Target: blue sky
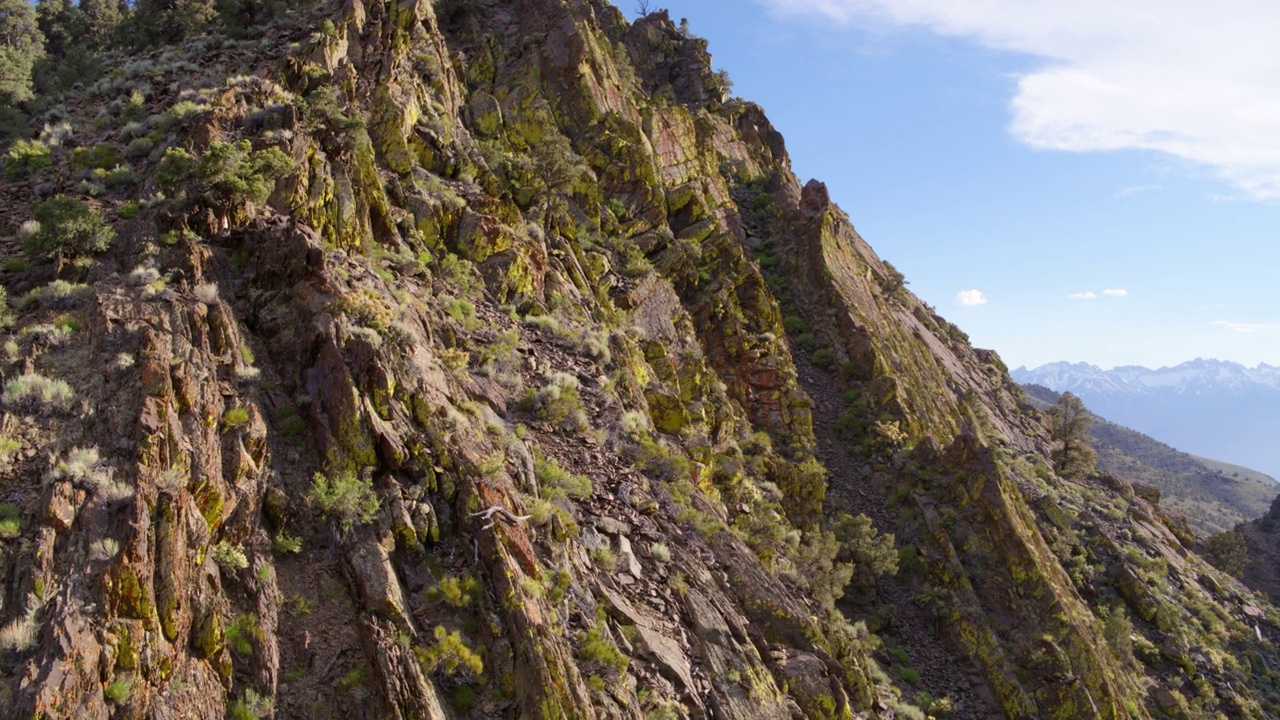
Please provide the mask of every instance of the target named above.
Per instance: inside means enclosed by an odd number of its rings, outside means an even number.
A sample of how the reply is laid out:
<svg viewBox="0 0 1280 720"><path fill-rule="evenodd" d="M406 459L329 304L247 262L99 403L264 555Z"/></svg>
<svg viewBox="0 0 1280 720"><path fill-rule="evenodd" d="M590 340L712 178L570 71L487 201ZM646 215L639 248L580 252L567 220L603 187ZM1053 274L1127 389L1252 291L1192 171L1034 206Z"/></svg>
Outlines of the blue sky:
<svg viewBox="0 0 1280 720"><path fill-rule="evenodd" d="M717 66L729 70L736 95L759 102L785 138L800 179L820 178L876 251L905 273L912 290L969 333L975 345L996 349L1011 367L1063 360L1159 367L1201 357L1280 365L1280 312L1276 276L1280 271L1280 139L1280 49L1269 33L1280 25L1280 8L1252 0L1223 0L1207 10L1188 0L1072 0L671 0L665 4L674 20L688 17L692 33L707 38Z"/></svg>

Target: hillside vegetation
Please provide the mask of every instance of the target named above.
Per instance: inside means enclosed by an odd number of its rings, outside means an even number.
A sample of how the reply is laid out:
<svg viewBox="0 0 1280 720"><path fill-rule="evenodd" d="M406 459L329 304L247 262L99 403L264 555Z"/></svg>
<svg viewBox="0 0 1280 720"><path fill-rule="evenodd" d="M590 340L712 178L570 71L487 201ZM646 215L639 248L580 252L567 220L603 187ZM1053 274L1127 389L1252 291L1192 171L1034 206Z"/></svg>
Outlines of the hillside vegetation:
<svg viewBox="0 0 1280 720"><path fill-rule="evenodd" d="M1275 717L1280 711L1276 608L1200 556L1186 522L1141 488L1094 468L1068 413L1037 411L999 361L907 291L904 277L872 251L818 181L801 184L762 108L732 96L701 41L657 11L632 22L603 0L471 0L313 4L221 3L138 3L94 36L99 8L41 5L36 14L73 18L60 51L50 22L28 94L10 91L13 132L0 183L0 316L0 705L14 718L888 718Z"/></svg>
<svg viewBox="0 0 1280 720"><path fill-rule="evenodd" d="M1260 472L1182 452L1141 433L1094 416L1089 428L1092 446L1098 455L1097 468L1134 482L1159 489L1162 504L1183 514L1194 529L1205 536L1234 529L1236 525L1263 516L1280 491L1275 480ZM1029 385L1023 387L1036 405L1046 410L1057 400L1058 394L1041 386Z"/></svg>

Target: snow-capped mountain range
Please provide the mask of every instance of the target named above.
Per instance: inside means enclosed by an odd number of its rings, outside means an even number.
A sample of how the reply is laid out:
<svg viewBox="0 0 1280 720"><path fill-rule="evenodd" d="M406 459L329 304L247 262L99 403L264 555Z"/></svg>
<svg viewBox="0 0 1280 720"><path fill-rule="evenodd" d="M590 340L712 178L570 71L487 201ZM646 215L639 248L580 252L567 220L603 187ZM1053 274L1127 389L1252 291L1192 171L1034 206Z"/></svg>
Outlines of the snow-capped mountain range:
<svg viewBox="0 0 1280 720"><path fill-rule="evenodd" d="M1199 358L1176 366L1151 369L1139 366L1122 366L1107 370L1085 363L1055 362L1032 369L1019 367L1010 374L1022 384L1039 384L1058 392L1069 391L1081 397L1093 412L1186 451L1250 467L1280 478L1280 368L1265 364L1250 368L1234 362Z"/></svg>

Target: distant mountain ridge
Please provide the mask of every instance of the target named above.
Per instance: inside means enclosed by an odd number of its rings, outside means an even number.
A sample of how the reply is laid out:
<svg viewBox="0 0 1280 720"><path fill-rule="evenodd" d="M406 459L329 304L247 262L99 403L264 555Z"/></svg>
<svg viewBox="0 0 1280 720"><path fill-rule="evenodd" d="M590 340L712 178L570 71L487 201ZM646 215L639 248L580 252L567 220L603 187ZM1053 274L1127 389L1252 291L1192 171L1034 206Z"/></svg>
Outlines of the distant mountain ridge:
<svg viewBox="0 0 1280 720"><path fill-rule="evenodd" d="M1148 436L1095 415L1090 427L1091 445L1098 455L1097 469L1137 482L1158 488L1162 492L1161 504L1183 513L1197 533L1208 535L1232 529L1240 523L1259 518L1267 513L1280 490L1275 479L1257 471L1207 458L1190 455ZM1047 410L1057 402L1059 394L1041 385L1029 384L1022 386L1031 403L1041 410Z"/></svg>
<svg viewBox="0 0 1280 720"><path fill-rule="evenodd" d="M1108 370L1086 363L1055 362L1032 369L1020 367L1010 373L1018 383L1043 385L1057 392L1069 391L1081 397L1092 411L1114 422L1139 431L1182 450L1258 469L1274 477L1280 475L1280 390L1280 368L1263 363L1251 368L1234 362L1211 359L1198 359L1170 367L1151 369L1140 366L1121 366Z"/></svg>

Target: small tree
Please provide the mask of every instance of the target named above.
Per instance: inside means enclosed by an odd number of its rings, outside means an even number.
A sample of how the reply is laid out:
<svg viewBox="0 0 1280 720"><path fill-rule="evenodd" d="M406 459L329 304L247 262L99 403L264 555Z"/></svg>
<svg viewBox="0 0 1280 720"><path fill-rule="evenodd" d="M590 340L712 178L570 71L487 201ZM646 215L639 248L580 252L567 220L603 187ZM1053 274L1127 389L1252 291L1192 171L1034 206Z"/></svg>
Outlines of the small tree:
<svg viewBox="0 0 1280 720"><path fill-rule="evenodd" d="M1088 445L1088 431L1091 417L1080 398L1069 392L1064 392L1059 398L1057 404L1049 411L1050 423L1050 435L1054 445L1050 455L1055 471L1059 476L1069 479L1078 479L1092 472L1096 464L1096 454Z"/></svg>
<svg viewBox="0 0 1280 720"><path fill-rule="evenodd" d="M44 56L44 38L38 26L35 9L27 0L0 0L0 102L22 102L32 98L32 71L36 62Z"/></svg>
<svg viewBox="0 0 1280 720"><path fill-rule="evenodd" d="M62 195L32 204L32 216L40 227L24 238L24 250L30 257L54 260L60 268L65 259L95 254L107 250L115 236L115 231L105 224L101 213L78 200Z"/></svg>
<svg viewBox="0 0 1280 720"><path fill-rule="evenodd" d="M285 175L292 167L292 161L276 148L254 151L248 139L235 143L213 141L203 153L195 154L179 147L167 150L156 174L162 190L189 206L203 206L215 213L224 227L231 216L251 214L255 206L264 203L273 189L275 180Z"/></svg>
<svg viewBox="0 0 1280 720"><path fill-rule="evenodd" d="M871 519L864 514L853 516L841 513L834 522L834 531L842 546L840 560L851 562L854 570L851 580L858 586L866 588L873 587L880 577L896 575L898 569L898 553L895 547L895 536L891 533L878 533Z"/></svg>
<svg viewBox="0 0 1280 720"><path fill-rule="evenodd" d="M1214 534L1205 540L1203 554L1206 560L1219 569L1235 577L1241 577L1248 562L1247 546L1243 533L1234 530Z"/></svg>
<svg viewBox="0 0 1280 720"><path fill-rule="evenodd" d="M380 506L379 501L370 483L362 479L358 473L350 469L344 469L339 471L334 471L331 478L323 473L315 473L308 497L324 516L337 518L343 533L349 532L353 525L368 523L375 517Z"/></svg>
<svg viewBox="0 0 1280 720"><path fill-rule="evenodd" d="M642 18L648 16L652 11L651 3L650 0L637 0L636 9L636 16Z"/></svg>

